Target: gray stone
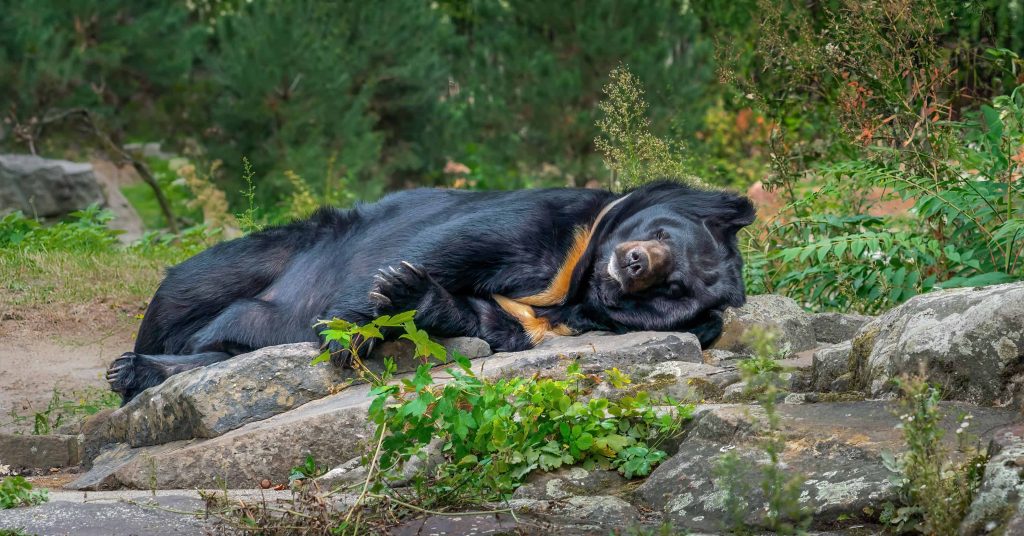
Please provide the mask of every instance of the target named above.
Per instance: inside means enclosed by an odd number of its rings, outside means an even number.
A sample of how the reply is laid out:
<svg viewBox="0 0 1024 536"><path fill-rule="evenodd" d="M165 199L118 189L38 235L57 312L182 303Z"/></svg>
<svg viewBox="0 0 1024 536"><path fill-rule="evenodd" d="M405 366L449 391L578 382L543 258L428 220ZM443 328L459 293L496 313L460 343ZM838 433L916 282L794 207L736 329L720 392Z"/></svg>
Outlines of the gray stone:
<svg viewBox="0 0 1024 536"><path fill-rule="evenodd" d="M616 495L629 481L616 471L596 469L589 470L577 466L559 469L551 472L536 471L529 476L524 484L513 493L513 499L554 500L561 500L576 496L605 495Z"/></svg>
<svg viewBox="0 0 1024 536"><path fill-rule="evenodd" d="M717 348L710 348L702 353L704 363L713 366L724 366L732 364L733 365L737 362L748 357L747 355L740 354L730 351Z"/></svg>
<svg viewBox="0 0 1024 536"><path fill-rule="evenodd" d="M321 352L314 343L299 343L264 348L215 364L174 375L159 386L146 390L124 407L105 417L104 430L94 430L88 434L87 454L93 454L110 443L123 441L134 447L148 446L186 439L216 437L246 424L262 420L339 391L357 381L355 370L337 368L325 363L313 366L309 363ZM367 365L379 372L384 356L394 358L398 372L408 372L416 369L421 360L414 358L414 345L406 339L379 344ZM490 347L478 338L437 339L451 352L474 358L490 355Z"/></svg>
<svg viewBox="0 0 1024 536"><path fill-rule="evenodd" d="M585 373L598 373L615 367L630 375L640 366L651 365L667 361L680 361L698 364L703 362L700 344L695 335L688 333L658 332L636 332L619 335L596 332L570 337L551 337L533 349L520 352L499 353L486 360L480 365L485 375L505 377L524 376L537 373L547 376L563 374L566 365L572 360L577 360Z"/></svg>
<svg viewBox="0 0 1024 536"><path fill-rule="evenodd" d="M34 507L0 511L0 529L22 529L25 533L52 536L62 535L87 536L134 536L144 534L150 536L184 536L204 533L216 525L212 520L204 519L204 502L198 498L186 495L172 495L153 498L141 497L132 501L90 502L55 500ZM177 513L191 510L195 515Z"/></svg>
<svg viewBox="0 0 1024 536"><path fill-rule="evenodd" d="M811 322L816 341L823 343L834 344L850 340L855 336L859 329L874 318L866 315L826 312L826 313L811 314Z"/></svg>
<svg viewBox="0 0 1024 536"><path fill-rule="evenodd" d="M807 314L795 301L787 297L775 295L750 296L743 307L726 309L723 319L723 333L719 340L714 344L714 348L740 353L751 352L745 334L750 327L759 326L775 334L775 344L779 351L795 353L814 348L816 344L816 337L811 315Z"/></svg>
<svg viewBox="0 0 1024 536"><path fill-rule="evenodd" d="M105 199L102 190L94 175L90 164L48 159L32 155L2 154L0 158L0 213L19 210L30 216L46 218L55 218L87 207L92 204L104 205Z"/></svg>
<svg viewBox="0 0 1024 536"><path fill-rule="evenodd" d="M747 383L742 381L728 386L723 391L721 398L723 402L736 402L746 400L750 398L747 394Z"/></svg>
<svg viewBox="0 0 1024 536"><path fill-rule="evenodd" d="M266 478L275 483L286 483L290 470L311 454L321 465L335 466L367 450L374 429L367 419L369 385L355 386L335 394L261 421L250 423L212 439L179 441L156 446L133 448L121 447L109 448L95 460L92 469L66 487L70 489L125 488L143 489L204 488L226 485L238 487L253 486Z"/></svg>
<svg viewBox="0 0 1024 536"><path fill-rule="evenodd" d="M976 493L967 515L962 522L958 532L962 535L977 535L990 533L995 528L1002 526L1014 518L1024 520L1024 501L1020 501L1024 494L1024 424L1016 424L997 431L990 444L989 451L990 458L985 468L981 486ZM1006 527L1003 534L1018 534Z"/></svg>
<svg viewBox="0 0 1024 536"><path fill-rule="evenodd" d="M644 391L656 396L664 395L680 401L697 403L710 399L719 399L723 389L739 380L739 374L734 369L730 370L697 363L673 360L652 364L637 364L627 367L632 383L623 389L617 389L606 383L602 383L595 389L593 396L615 398Z"/></svg>
<svg viewBox="0 0 1024 536"><path fill-rule="evenodd" d="M511 499L506 503L493 504L495 508L510 507L520 516L547 523L553 528L564 527L576 531L607 531L613 528L627 527L639 523L641 519L639 510L633 505L619 497L599 495L571 496L557 500Z"/></svg>
<svg viewBox="0 0 1024 536"><path fill-rule="evenodd" d="M330 367L312 367L307 364L317 350L312 345L297 345L267 348L205 368L176 375L162 385L149 389L127 406L85 425L89 453L111 452L97 457L94 468L73 484L75 490L103 487L169 488L218 485L222 480L231 485L250 485L266 477L275 482L286 481L289 469L311 454L322 464L332 467L363 453L363 444L372 431L366 415L369 388L365 385L354 385L326 397L299 405L302 401L317 398L332 391L337 382ZM562 375L570 359L578 361L585 372L598 372L615 367L630 374L637 366L651 367L664 361L684 361L702 369L701 358L700 344L692 334L643 332L620 335L592 334L555 338L532 350L480 358L474 368L485 376ZM442 370L434 370L435 381L446 382L451 378ZM109 446L120 441L133 448L126 450Z"/></svg>
<svg viewBox="0 0 1024 536"><path fill-rule="evenodd" d="M779 429L786 446L781 455L782 469L790 476L803 476L799 503L813 514L816 528L835 528L838 519L848 519L847 524L860 523L864 508L878 512L886 501L898 500L881 459L882 452L901 452L905 447L901 433L896 427L899 422L893 403L866 401L820 404L780 405L777 409L780 420ZM742 511L744 523L765 527L761 468L768 458L761 447L766 419L763 407L741 405L714 405L699 409L676 453L661 465L637 488L638 506L648 506L663 514L677 529L714 532L728 529L725 511L726 489L717 477L722 456L733 451L740 459L736 477L746 488L737 492L747 501ZM991 431L1019 419L1014 410L973 408L974 426L991 438ZM944 404L946 417L941 424L947 432L944 441L951 447L955 446L956 416L964 407L954 404Z"/></svg>
<svg viewBox="0 0 1024 536"><path fill-rule="evenodd" d="M813 354L813 361L811 375L811 389L818 391L829 391L836 379L850 371L849 359L852 346L850 340L815 350Z"/></svg>
<svg viewBox="0 0 1024 536"><path fill-rule="evenodd" d="M0 465L8 465L12 470L20 472L41 469L57 468L78 465L81 460L81 447L78 435L24 435L0 433Z"/></svg>
<svg viewBox="0 0 1024 536"><path fill-rule="evenodd" d="M851 363L856 388L866 390L874 397L896 391L893 379L905 374L918 374L923 368L929 380L943 386L945 394L955 399L985 405L1013 405L1021 408L1024 391L1024 373L1021 368L1024 357L1024 282L977 288L967 288L933 292L916 296L864 326L852 342Z"/></svg>

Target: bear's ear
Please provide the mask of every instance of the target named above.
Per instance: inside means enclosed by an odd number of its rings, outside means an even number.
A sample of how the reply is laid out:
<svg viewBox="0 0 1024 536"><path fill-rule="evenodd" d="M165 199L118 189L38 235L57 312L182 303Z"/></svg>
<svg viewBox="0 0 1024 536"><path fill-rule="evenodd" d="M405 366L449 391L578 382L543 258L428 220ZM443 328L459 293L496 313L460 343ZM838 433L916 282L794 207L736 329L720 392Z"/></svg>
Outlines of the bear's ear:
<svg viewBox="0 0 1024 536"><path fill-rule="evenodd" d="M742 196L729 194L722 202L718 210L708 218L708 224L726 236L735 235L741 228L754 223L756 216L756 210L749 199Z"/></svg>

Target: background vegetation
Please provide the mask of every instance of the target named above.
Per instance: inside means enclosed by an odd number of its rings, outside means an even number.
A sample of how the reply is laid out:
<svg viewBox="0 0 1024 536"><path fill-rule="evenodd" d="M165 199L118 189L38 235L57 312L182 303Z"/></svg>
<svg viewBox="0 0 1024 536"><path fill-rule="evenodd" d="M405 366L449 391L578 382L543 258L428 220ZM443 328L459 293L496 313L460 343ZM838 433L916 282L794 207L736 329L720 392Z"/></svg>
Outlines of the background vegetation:
<svg viewBox="0 0 1024 536"><path fill-rule="evenodd" d="M531 0L466 0L367 2L249 0L0 2L0 150L79 158L111 150L83 133L82 108L115 144L156 141L179 157L144 160L173 208L174 222L165 220L145 184L124 189L152 230L132 252L160 267L236 232L305 215L321 202L343 205L374 199L386 190L424 185L497 189L563 185L627 187L667 173L696 184L770 194L759 224L744 236L749 291L786 293L812 309L879 311L932 288L1015 280L1024 276L1022 201L1024 122L1024 6L1007 0L768 1L700 2L677 0L554 3ZM97 252L122 251L103 230L103 214L86 212L53 232L26 217L9 217L0 224L0 243L6 252L0 270L21 278L38 277L49 252L69 247ZM167 234L171 222L184 233Z"/></svg>

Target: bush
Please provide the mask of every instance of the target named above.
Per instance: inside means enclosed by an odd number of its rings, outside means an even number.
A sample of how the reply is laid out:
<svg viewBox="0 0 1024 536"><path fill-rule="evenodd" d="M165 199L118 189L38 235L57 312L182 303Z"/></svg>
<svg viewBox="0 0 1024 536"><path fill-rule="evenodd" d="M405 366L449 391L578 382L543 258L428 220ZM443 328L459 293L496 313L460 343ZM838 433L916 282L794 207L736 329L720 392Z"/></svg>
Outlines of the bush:
<svg viewBox="0 0 1024 536"><path fill-rule="evenodd" d="M24 477L18 476L6 476L0 483L0 509L7 509L25 506L32 506L48 501L48 493L44 490L33 490L33 486Z"/></svg>
<svg viewBox="0 0 1024 536"><path fill-rule="evenodd" d="M383 376L368 371L357 358L356 366L373 384L369 416L377 426L375 451L364 461L370 470L367 482L371 493L386 494L389 482L400 477L400 468L414 458L426 456L429 443L437 442L443 461L413 479L416 500L420 507L434 509L507 498L533 470L550 471L569 464L617 470L626 477L645 476L667 455L658 448L664 440L680 431L682 422L689 418L694 407L666 400L668 408L656 409L654 400L645 392L613 400L588 396L596 380L621 387L629 380L619 371L609 371L603 380L582 373L579 364L569 364L565 379L529 378L489 379L474 374L469 360L459 355L452 356L411 323L414 312L379 318L362 327L336 319L324 323L325 341L336 341L358 353L367 340L381 337L381 329L400 329L416 345L416 355L425 361L411 378L389 382L394 365L387 360ZM453 379L440 385L431 377L429 359L445 362L450 356L455 362L446 371Z"/></svg>

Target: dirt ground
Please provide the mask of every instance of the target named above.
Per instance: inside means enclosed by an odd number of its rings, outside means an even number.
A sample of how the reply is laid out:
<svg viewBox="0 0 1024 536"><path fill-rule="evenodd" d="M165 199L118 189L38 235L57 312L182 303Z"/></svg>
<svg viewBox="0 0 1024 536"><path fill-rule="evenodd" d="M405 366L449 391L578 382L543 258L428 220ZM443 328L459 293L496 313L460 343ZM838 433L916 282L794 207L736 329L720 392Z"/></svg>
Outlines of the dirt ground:
<svg viewBox="0 0 1024 536"><path fill-rule="evenodd" d="M107 365L122 352L130 350L133 344L133 338L139 322L130 311L116 310L103 303L80 304L66 311L54 307L36 306L20 307L0 311L0 431L8 432L31 427L31 418L33 414L46 408L55 388L65 393L92 387L107 389L104 374ZM11 411L30 418L20 425L12 425Z"/></svg>

